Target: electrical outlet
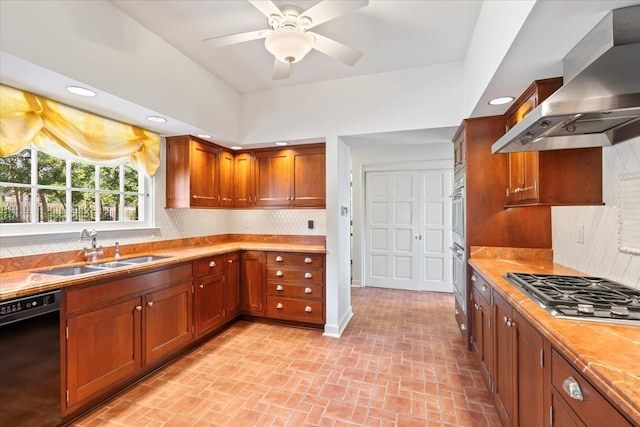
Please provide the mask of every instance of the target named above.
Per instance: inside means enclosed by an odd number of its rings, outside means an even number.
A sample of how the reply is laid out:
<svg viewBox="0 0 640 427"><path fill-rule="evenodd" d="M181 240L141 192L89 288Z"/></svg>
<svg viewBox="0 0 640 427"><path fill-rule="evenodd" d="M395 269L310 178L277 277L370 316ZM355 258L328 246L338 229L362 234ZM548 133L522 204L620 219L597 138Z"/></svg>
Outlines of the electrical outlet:
<svg viewBox="0 0 640 427"><path fill-rule="evenodd" d="M308 220L308 229L313 229L314 227L314 221L312 220Z"/></svg>
<svg viewBox="0 0 640 427"><path fill-rule="evenodd" d="M576 236L577 238L577 243L584 244L584 227L583 225L579 225L577 228Z"/></svg>

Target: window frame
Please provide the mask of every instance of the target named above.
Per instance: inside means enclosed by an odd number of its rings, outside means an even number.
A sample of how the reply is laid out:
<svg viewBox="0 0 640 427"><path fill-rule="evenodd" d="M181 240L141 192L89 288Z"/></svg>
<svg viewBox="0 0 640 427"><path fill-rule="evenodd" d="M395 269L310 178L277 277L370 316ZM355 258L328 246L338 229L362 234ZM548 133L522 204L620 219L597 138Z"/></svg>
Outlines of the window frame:
<svg viewBox="0 0 640 427"><path fill-rule="evenodd" d="M145 230L155 229L155 177L150 177L145 173L138 171L138 192L124 191L124 168L128 163L102 165L91 162L84 162L76 158L72 159L53 156L65 161L65 186L38 185L38 148L30 145L31 159L30 184L3 182L1 187L18 187L30 189L31 222L15 223L0 223L0 234L3 238L10 237L45 235L72 234L78 233L83 229L95 229L99 231L112 231ZM118 194L119 211L124 212L124 196L138 194L138 214L142 219L134 221L125 221L123 214L119 219L112 221L101 221L100 216L99 204L101 194ZM40 189L65 191L66 203L66 222L37 222L38 208L38 193ZM96 196L95 211L95 221L72 222L72 207L71 199L73 191L94 192ZM94 189L72 187L71 183L72 177L71 171L73 163L84 163L95 167ZM119 167L119 190L100 190L100 167Z"/></svg>

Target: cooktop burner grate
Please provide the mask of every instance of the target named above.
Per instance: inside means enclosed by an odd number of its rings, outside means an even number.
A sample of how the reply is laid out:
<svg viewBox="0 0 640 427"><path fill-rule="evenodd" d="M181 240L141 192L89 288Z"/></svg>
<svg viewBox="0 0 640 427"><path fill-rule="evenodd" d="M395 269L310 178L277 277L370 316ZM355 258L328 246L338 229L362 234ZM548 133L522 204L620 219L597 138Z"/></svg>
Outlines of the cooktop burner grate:
<svg viewBox="0 0 640 427"><path fill-rule="evenodd" d="M588 320L628 324L640 324L640 291L604 278L592 277L548 275L521 273L507 273L507 279L523 290L528 295L556 317L569 318L578 318Z"/></svg>

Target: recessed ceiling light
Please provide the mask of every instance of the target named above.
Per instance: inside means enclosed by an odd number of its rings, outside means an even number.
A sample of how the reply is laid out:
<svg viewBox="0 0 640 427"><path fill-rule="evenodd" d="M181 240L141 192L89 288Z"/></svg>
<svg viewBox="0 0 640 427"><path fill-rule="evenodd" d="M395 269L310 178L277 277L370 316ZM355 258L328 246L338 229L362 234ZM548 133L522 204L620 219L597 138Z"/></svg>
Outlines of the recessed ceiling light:
<svg viewBox="0 0 640 427"><path fill-rule="evenodd" d="M493 99L490 101L489 102L490 105L501 105L509 103L513 101L514 99L515 98L510 96L506 96L504 97L500 97Z"/></svg>
<svg viewBox="0 0 640 427"><path fill-rule="evenodd" d="M196 136L201 138L208 139L212 138L212 135L208 134L197 134Z"/></svg>
<svg viewBox="0 0 640 427"><path fill-rule="evenodd" d="M96 94L95 92L89 89L84 88L76 86L68 86L66 89L70 92L75 94L78 95L88 97L95 96Z"/></svg>
<svg viewBox="0 0 640 427"><path fill-rule="evenodd" d="M230 149L235 150L240 150L243 148L240 146L230 146Z"/></svg>
<svg viewBox="0 0 640 427"><path fill-rule="evenodd" d="M167 119L162 117L156 116L148 116L145 118L149 121L157 123L164 123L168 120Z"/></svg>
<svg viewBox="0 0 640 427"><path fill-rule="evenodd" d="M280 146L284 146L288 145L288 143L283 141L282 141L275 142L275 145Z"/></svg>

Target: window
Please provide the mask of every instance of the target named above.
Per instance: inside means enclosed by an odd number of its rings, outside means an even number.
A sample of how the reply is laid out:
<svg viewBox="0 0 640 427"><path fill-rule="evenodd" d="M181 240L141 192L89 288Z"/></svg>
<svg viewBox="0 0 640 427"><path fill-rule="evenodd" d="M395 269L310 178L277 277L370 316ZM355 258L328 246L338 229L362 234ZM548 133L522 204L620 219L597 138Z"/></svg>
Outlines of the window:
<svg viewBox="0 0 640 427"><path fill-rule="evenodd" d="M113 165L97 165L54 157L32 146L12 156L0 158L0 222L3 226L3 233L18 234L30 234L49 231L70 231L88 227L113 228L139 228L151 226L152 208L149 195L152 183L150 179L127 164Z"/></svg>

